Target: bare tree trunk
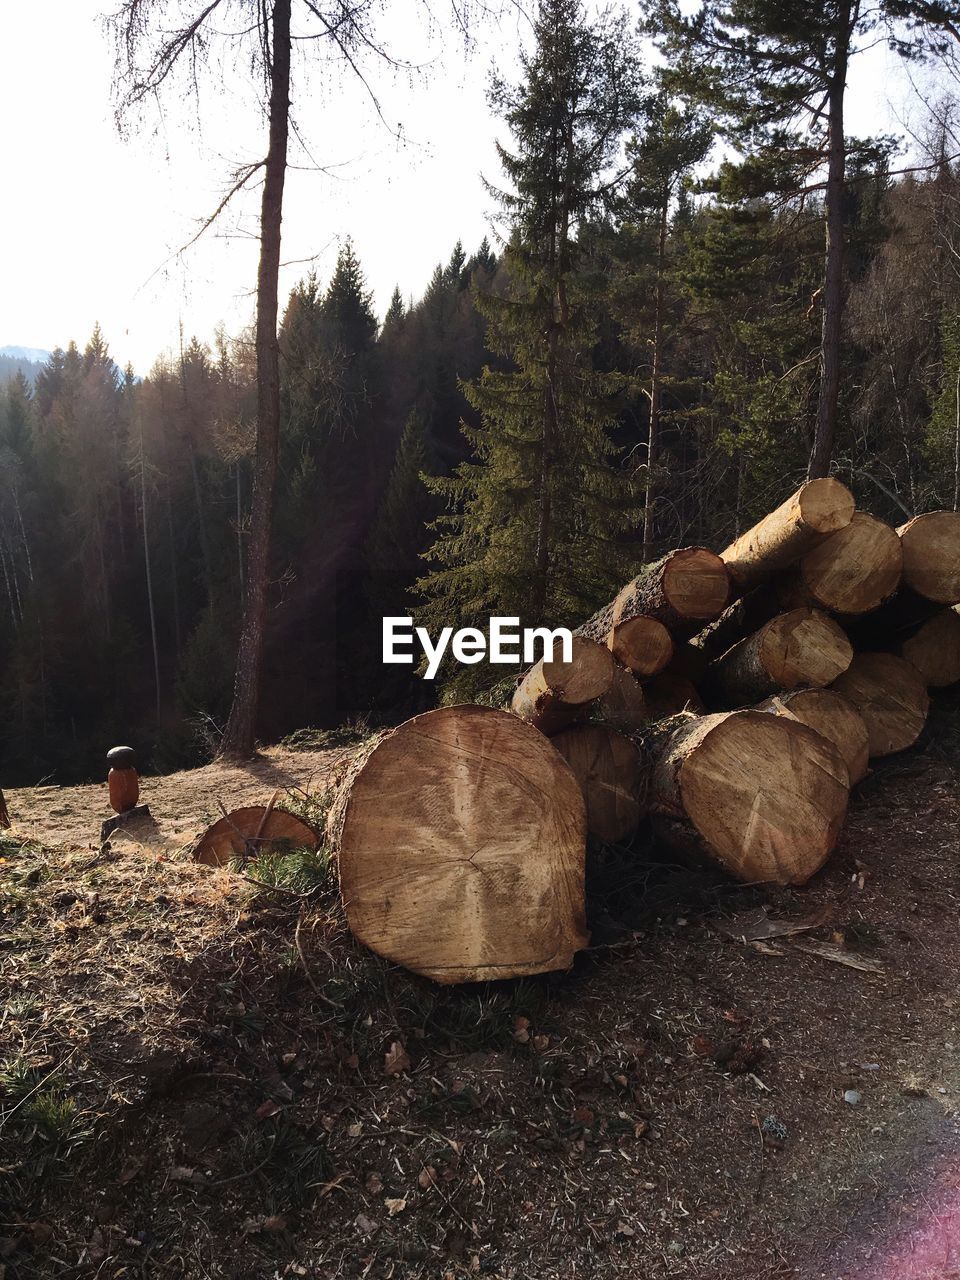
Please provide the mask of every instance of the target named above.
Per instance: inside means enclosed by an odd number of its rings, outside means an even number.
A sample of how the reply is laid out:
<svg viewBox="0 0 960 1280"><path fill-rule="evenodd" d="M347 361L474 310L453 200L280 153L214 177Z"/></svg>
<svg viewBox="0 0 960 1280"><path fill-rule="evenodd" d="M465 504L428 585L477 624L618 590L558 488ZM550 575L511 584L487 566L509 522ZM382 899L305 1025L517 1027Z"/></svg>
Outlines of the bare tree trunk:
<svg viewBox="0 0 960 1280"><path fill-rule="evenodd" d="M158 723L161 716L161 686L155 608L149 548L147 495L145 470L146 466L142 421L141 416L140 427L140 477L142 530L146 586L152 645L156 698L156 707Z"/></svg>
<svg viewBox="0 0 960 1280"><path fill-rule="evenodd" d="M239 458L235 468L236 508L236 523L238 567L240 598L242 603L245 587L245 576L243 546L241 470Z"/></svg>
<svg viewBox="0 0 960 1280"><path fill-rule="evenodd" d="M960 507L960 364L958 364L955 395L956 410L955 423L954 462L954 487L953 510L957 511Z"/></svg>
<svg viewBox="0 0 960 1280"><path fill-rule="evenodd" d="M171 500L168 493L166 504L168 537L171 562L172 603L176 654L179 663L181 651L181 631L178 578L178 562L174 537Z"/></svg>
<svg viewBox="0 0 960 1280"><path fill-rule="evenodd" d="M844 300L843 203L845 180L844 98L847 67L851 5L844 6L843 34L838 41L836 62L828 96L828 171L826 187L824 294L821 346L821 378L815 435L808 468L808 479L828 476L834 448L840 376L840 342Z"/></svg>
<svg viewBox="0 0 960 1280"><path fill-rule="evenodd" d="M665 292L664 281L669 200L669 193L665 191L659 214L659 223L655 299L653 346L646 459L647 467L644 500L643 543L642 558L645 565L653 560L654 532L653 518L656 493L653 472L657 457L659 439L662 368L663 314Z"/></svg>
<svg viewBox="0 0 960 1280"><path fill-rule="evenodd" d="M221 748L223 755L246 758L254 753L267 602L271 520L277 467L280 415L279 347L277 325L283 189L287 159L290 81L290 26L291 0L273 0L270 77L269 139L261 212L261 250L258 277L256 336L258 414L255 466L244 617L238 652L233 703Z"/></svg>

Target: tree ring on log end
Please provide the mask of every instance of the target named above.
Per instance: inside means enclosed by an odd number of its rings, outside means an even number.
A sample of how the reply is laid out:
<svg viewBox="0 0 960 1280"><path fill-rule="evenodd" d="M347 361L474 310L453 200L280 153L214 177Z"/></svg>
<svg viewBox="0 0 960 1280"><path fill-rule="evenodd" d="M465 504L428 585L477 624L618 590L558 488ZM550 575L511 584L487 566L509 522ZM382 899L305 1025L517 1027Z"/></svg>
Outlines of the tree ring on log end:
<svg viewBox="0 0 960 1280"><path fill-rule="evenodd" d="M905 584L923 597L939 603L952 605L960 601L960 512L938 511L917 516L898 529L903 553L903 579Z"/></svg>
<svg viewBox="0 0 960 1280"><path fill-rule="evenodd" d="M814 602L837 613L855 615L875 609L896 590L902 573L903 554L897 532L882 521L864 512L856 512L849 524L804 556L800 567L802 583Z"/></svg>
<svg viewBox="0 0 960 1280"><path fill-rule="evenodd" d="M823 865L836 843L845 816L849 792L847 768L835 747L807 726L755 711L741 711L718 717L705 717L706 732L682 762L679 784L685 814L718 859L735 877L748 882L804 883Z"/></svg>
<svg viewBox="0 0 960 1280"><path fill-rule="evenodd" d="M929 696L921 675L911 663L893 653L858 653L847 670L832 686L849 699L860 712L868 731L871 757L890 755L913 746L923 729L929 709Z"/></svg>
<svg viewBox="0 0 960 1280"><path fill-rule="evenodd" d="M575 777L560 754L537 729L510 713L478 706L452 706L423 713L383 736L360 762L331 814L331 834L337 848L341 890L348 922L356 938L379 954L413 971L445 983L488 980L567 968L588 939L584 916L585 804Z"/></svg>
<svg viewBox="0 0 960 1280"><path fill-rule="evenodd" d="M259 852L281 844L291 848L317 850L321 842L317 831L307 823L282 809L274 807L267 815L267 806L250 806L234 810L216 822L202 835L194 848L192 856L194 861L212 866L223 866L238 858L254 856Z"/></svg>
<svg viewBox="0 0 960 1280"><path fill-rule="evenodd" d="M679 617L709 620L717 617L727 605L730 592L729 573L721 558L710 550L700 547L691 547L672 552L664 565L662 577L662 591L664 598Z"/></svg>
<svg viewBox="0 0 960 1280"><path fill-rule="evenodd" d="M664 624L656 619L645 615L639 615L613 625L608 637L608 646L617 660L636 675L648 677L658 674L667 666L673 656L674 646L670 632Z"/></svg>

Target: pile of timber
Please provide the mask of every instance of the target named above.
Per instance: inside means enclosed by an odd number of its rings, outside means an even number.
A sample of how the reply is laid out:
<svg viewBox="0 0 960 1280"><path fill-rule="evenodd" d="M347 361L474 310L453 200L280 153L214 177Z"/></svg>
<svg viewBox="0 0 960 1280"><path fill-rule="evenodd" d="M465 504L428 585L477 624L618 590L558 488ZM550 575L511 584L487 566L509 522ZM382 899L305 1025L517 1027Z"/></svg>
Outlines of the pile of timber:
<svg viewBox="0 0 960 1280"><path fill-rule="evenodd" d="M521 975L566 967L585 942L584 866L590 840L627 847L641 858L653 841L686 858L708 859L741 881L802 885L822 867L839 841L851 790L867 775L870 760L909 748L924 730L929 692L960 680L960 514L940 511L918 516L897 529L856 508L852 494L834 478L810 481L719 554L705 547L683 547L642 568L611 602L577 628L569 661L541 661L519 678L509 709L457 706L428 712L378 737L354 762L331 813L327 834L337 855L347 919L357 937L384 956L441 982Z"/></svg>

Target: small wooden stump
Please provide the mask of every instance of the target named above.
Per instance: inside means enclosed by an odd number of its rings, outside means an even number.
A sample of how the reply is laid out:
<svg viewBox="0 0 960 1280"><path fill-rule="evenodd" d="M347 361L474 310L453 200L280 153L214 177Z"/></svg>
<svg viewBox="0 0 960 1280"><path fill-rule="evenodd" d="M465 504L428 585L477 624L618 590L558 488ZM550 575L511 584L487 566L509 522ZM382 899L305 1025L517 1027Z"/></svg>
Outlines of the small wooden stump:
<svg viewBox="0 0 960 1280"><path fill-rule="evenodd" d="M200 838L193 851L193 861L212 866L222 866L236 860L251 857L265 849L282 844L294 848L314 851L319 848L321 840L316 830L301 819L271 804L267 806L250 806L234 810L213 824Z"/></svg>

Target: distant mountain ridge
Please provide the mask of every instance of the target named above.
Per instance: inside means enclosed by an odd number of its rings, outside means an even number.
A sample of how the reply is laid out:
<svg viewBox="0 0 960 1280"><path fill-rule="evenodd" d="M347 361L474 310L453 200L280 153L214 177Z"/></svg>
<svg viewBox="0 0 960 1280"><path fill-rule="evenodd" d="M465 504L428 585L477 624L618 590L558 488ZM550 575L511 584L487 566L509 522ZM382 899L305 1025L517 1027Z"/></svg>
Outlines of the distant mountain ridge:
<svg viewBox="0 0 960 1280"><path fill-rule="evenodd" d="M42 349L13 345L0 346L0 387L21 373L32 386L40 369L50 357L51 353Z"/></svg>

